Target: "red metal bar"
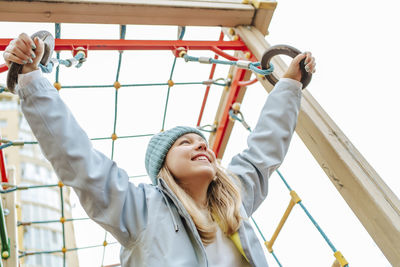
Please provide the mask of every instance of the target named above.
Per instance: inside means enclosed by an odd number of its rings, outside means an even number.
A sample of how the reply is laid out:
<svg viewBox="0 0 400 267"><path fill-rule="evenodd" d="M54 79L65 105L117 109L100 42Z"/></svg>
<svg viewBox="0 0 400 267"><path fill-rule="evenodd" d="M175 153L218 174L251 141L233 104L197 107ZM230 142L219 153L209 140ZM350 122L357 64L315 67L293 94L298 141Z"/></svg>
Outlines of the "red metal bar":
<svg viewBox="0 0 400 267"><path fill-rule="evenodd" d="M255 79L247 81L239 81L238 84L240 86L248 86L253 84L257 82L258 80L256 77Z"/></svg>
<svg viewBox="0 0 400 267"><path fill-rule="evenodd" d="M218 157L219 152L229 123L229 110L230 110L233 103L235 103L237 98L240 91L241 86L239 84L240 81L243 81L246 71L245 69L237 69L237 70L229 90L231 90L230 91L221 120L219 123L214 142L212 150L216 153L214 154Z"/></svg>
<svg viewBox="0 0 400 267"><path fill-rule="evenodd" d="M0 165L1 181L4 183L8 183L8 179L6 173L5 164L2 150L0 150Z"/></svg>
<svg viewBox="0 0 400 267"><path fill-rule="evenodd" d="M173 50L179 46L186 47L191 50L210 50L214 51L223 50L238 50L242 51L247 50L247 48L243 41L239 40L235 41L194 41L172 40L108 40L76 39L56 39L55 44L55 51L68 50L72 51L77 47L88 47L89 50ZM0 51L3 51L12 39L0 39Z"/></svg>
<svg viewBox="0 0 400 267"><path fill-rule="evenodd" d="M8 69L7 65L5 64L0 64L0 73L3 72L7 71Z"/></svg>
<svg viewBox="0 0 400 267"><path fill-rule="evenodd" d="M206 89L202 104L198 120L197 125L198 126L200 126L201 121L203 114L205 106L208 96L211 85L208 85ZM212 64L212 66L211 71L209 76L209 80L212 80L213 78L216 67L216 64ZM224 37L224 34L222 30L219 37L220 42L221 41L222 41ZM214 57L214 59L218 59L218 55L216 54Z"/></svg>
<svg viewBox="0 0 400 267"><path fill-rule="evenodd" d="M239 59L224 52L219 48L217 47L211 47L211 51L212 51L221 56L227 59L232 61L236 61L239 60ZM245 48L244 50L246 50Z"/></svg>

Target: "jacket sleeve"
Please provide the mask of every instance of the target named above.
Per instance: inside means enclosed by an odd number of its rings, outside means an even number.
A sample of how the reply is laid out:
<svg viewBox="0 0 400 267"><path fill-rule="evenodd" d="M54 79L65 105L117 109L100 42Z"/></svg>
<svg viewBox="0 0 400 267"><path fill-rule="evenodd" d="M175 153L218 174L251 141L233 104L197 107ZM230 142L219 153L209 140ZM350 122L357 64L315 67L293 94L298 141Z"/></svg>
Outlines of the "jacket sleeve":
<svg viewBox="0 0 400 267"><path fill-rule="evenodd" d="M84 209L91 218L112 234L122 245L127 246L136 240L141 231L146 227L147 219L146 194L144 185L137 187L128 181L128 176L125 171L117 167L116 163L112 161L100 152L94 149L88 137L78 124L71 112L60 97L58 92L46 79L37 73L26 78L25 82L20 82L18 93L20 97L22 110L25 117L38 141L43 152L52 165L57 175L63 183L72 187L77 194Z"/></svg>
<svg viewBox="0 0 400 267"><path fill-rule="evenodd" d="M234 157L228 166L228 170L237 175L241 181L242 193L242 201L248 217L255 211L266 197L268 192L268 179L271 175L281 164L287 152L291 138L295 128L300 107L301 95L301 86L296 83L297 81L286 79L281 79L276 85L266 100L255 128L249 136L247 141L248 147L242 152Z"/></svg>

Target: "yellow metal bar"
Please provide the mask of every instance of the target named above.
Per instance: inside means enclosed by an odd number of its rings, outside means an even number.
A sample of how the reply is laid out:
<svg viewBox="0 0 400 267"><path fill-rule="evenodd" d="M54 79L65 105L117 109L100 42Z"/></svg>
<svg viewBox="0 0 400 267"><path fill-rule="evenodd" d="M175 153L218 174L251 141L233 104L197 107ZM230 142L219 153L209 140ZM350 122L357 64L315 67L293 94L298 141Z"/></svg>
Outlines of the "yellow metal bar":
<svg viewBox="0 0 400 267"><path fill-rule="evenodd" d="M335 259L335 260L331 267L341 267L338 261Z"/></svg>
<svg viewBox="0 0 400 267"><path fill-rule="evenodd" d="M273 251L272 247L277 237L280 232L290 213L296 203L291 199L289 204L286 210L277 227L270 241L266 241L265 244L265 245L270 253Z"/></svg>
<svg viewBox="0 0 400 267"><path fill-rule="evenodd" d="M294 190L291 190L290 193L291 196L293 201L297 204L298 203L302 200L301 199Z"/></svg>
<svg viewBox="0 0 400 267"><path fill-rule="evenodd" d="M299 203L302 200L294 190L292 190L290 191L291 199L287 208L276 229L270 241L265 241L265 245L268 250L271 253L273 251L272 247L275 241L283 226L291 212L295 204Z"/></svg>
<svg viewBox="0 0 400 267"><path fill-rule="evenodd" d="M339 263L341 267L343 267L347 265L348 265L348 263L346 259L344 257L340 251L336 251L334 254L335 257L337 262Z"/></svg>

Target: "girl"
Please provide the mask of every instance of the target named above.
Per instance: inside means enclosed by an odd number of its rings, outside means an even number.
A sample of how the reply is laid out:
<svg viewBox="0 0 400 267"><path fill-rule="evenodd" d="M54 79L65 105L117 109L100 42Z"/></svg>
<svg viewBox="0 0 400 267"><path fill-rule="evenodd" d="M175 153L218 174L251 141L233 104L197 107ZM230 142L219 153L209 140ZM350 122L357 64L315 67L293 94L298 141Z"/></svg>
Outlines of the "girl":
<svg viewBox="0 0 400 267"><path fill-rule="evenodd" d="M81 129L53 86L42 75L37 65L43 54L43 42L37 38L33 41L27 34L22 34L6 48L3 56L7 64L14 62L24 65L22 73L18 78L18 93L20 97L22 110L46 157L63 183L73 187L88 215L113 235L122 245L120 258L122 266L143 266L148 267L169 266L173 267L204 266L224 267L245 266L268 266L262 249L248 219L266 197L268 190L268 178L281 163L286 153L295 127L300 106L301 90L299 62L306 57L306 71L315 72L315 61L310 52L301 54L294 58L283 78L278 82L266 101L255 129L248 138L248 148L233 158L226 171L219 165L203 134L193 127L177 127L153 136L149 143L145 160L146 169L154 185L142 184L136 186L128 181L128 174L104 155L93 148L85 132Z"/></svg>

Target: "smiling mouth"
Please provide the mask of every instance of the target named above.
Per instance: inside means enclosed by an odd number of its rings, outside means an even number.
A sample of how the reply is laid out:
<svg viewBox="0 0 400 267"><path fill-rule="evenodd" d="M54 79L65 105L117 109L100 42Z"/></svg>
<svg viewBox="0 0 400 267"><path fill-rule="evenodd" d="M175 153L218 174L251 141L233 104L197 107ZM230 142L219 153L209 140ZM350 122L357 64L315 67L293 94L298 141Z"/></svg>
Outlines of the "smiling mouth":
<svg viewBox="0 0 400 267"><path fill-rule="evenodd" d="M211 162L207 156L203 155L197 155L199 156L194 156L196 157L192 158L192 161L204 161L210 163L211 163Z"/></svg>

